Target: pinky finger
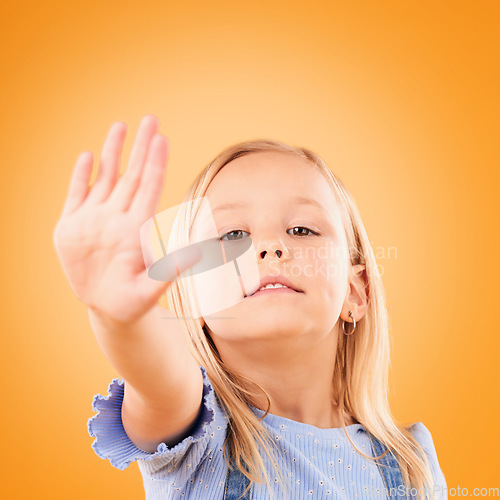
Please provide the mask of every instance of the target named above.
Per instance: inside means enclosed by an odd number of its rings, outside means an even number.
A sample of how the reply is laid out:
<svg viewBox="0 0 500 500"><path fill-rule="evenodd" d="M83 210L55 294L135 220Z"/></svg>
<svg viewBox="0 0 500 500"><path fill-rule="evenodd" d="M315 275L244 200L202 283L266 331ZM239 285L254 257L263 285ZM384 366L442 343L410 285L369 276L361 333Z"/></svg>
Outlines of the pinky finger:
<svg viewBox="0 0 500 500"><path fill-rule="evenodd" d="M63 210L63 215L67 215L72 212L82 204L86 197L89 191L89 182L92 170L93 160L93 153L86 151L79 155L72 175L68 195Z"/></svg>

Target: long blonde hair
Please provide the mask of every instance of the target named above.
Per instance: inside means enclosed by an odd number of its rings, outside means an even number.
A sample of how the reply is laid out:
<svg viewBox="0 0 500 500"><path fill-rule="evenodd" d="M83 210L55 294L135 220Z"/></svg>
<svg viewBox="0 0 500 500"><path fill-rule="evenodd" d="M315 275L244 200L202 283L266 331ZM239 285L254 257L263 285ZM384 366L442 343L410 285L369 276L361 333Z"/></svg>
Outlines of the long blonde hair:
<svg viewBox="0 0 500 500"><path fill-rule="evenodd" d="M338 200L346 233L351 265L364 264L368 283L369 302L367 312L357 323L355 335L339 335L334 373L334 392L340 415L349 414L394 453L400 467L405 485L409 488L417 488L420 494L418 498L427 498L421 492L433 491L433 476L425 453L407 426L398 424L391 413L388 400L388 384L390 360L390 343L386 295L375 257L356 205L350 193L341 181L316 154L305 148L293 147L278 141L262 139L238 143L225 149L201 171L186 194L184 200L194 200L181 216L181 222L171 233L176 247L187 245L191 229L199 207L196 201L203 198L211 182L221 169L237 157L259 152L275 152L302 158L318 169L325 176ZM237 467L251 482L262 483L263 477L272 496L272 483L278 482L287 490L279 462L280 454L273 438L261 423L271 407L271 400L264 388L232 370L223 362L207 330L199 320L194 319L188 298L192 292L191 286L183 280L175 282L166 292L169 309L175 312L184 325L191 352L200 365L204 367L228 420L228 441ZM252 403L252 392L248 390L248 383L265 393L268 403L266 413L259 419L248 406ZM266 453L278 478L270 479L259 449ZM342 426L349 440L356 450L368 459L376 459L365 454L354 445L342 419Z"/></svg>

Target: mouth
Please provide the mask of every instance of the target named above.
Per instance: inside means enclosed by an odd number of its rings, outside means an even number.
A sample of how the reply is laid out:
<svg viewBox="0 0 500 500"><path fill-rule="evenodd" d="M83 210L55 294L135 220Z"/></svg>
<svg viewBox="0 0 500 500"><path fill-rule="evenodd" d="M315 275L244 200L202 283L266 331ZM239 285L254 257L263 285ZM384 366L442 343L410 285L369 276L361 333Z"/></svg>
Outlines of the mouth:
<svg viewBox="0 0 500 500"><path fill-rule="evenodd" d="M305 292L297 291L296 290L286 287L282 287L284 288L270 288L262 290L259 290L248 296L245 298L252 298L267 295L288 295L292 294L296 295L300 293L304 293Z"/></svg>
<svg viewBox="0 0 500 500"><path fill-rule="evenodd" d="M245 297L248 298L267 295L279 295L305 293L300 290L285 277L281 275L273 276L269 275L262 278L258 289L257 289L252 293Z"/></svg>

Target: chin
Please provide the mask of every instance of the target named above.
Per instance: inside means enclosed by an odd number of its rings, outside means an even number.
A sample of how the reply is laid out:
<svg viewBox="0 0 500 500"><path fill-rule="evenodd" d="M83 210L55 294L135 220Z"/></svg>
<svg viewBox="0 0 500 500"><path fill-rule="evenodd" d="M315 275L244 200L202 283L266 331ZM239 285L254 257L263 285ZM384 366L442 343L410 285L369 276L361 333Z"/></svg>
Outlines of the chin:
<svg viewBox="0 0 500 500"><path fill-rule="evenodd" d="M284 320L278 317L272 319L264 318L265 317L257 319L253 318L246 325L251 325L250 329L254 338L260 338L267 337L271 338L279 336L280 337L292 337L296 334L299 334L304 331L305 325L301 325L300 322L295 321L291 318Z"/></svg>

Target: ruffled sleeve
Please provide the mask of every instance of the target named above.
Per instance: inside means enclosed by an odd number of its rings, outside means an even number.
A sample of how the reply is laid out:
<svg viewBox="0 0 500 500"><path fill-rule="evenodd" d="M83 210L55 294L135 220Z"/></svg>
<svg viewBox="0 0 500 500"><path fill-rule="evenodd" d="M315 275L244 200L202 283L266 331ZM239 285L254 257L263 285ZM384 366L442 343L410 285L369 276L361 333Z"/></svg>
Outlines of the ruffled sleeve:
<svg viewBox="0 0 500 500"><path fill-rule="evenodd" d="M98 413L88 420L88 430L91 437L95 437L92 447L98 456L103 459L109 459L111 464L118 469L123 470L128 467L130 463L138 460L141 461L141 470L148 475L153 475L159 471L166 471L169 465L176 469L179 462L187 457L194 469L203 456L210 438L210 430L215 420L217 404L212 386L206 375L205 369L200 366L202 372L204 385L202 401L203 405L194 432L172 448L169 448L164 442L159 444L155 453L150 453L139 448L130 439L124 429L121 416L122 403L124 392L124 379L115 379L109 384L107 396L95 395L92 404L92 409Z"/></svg>
<svg viewBox="0 0 500 500"><path fill-rule="evenodd" d="M436 450L433 441L432 435L425 425L421 422L417 422L410 427L412 434L422 447L428 458L435 482L435 499L447 499L447 484L439 463Z"/></svg>

